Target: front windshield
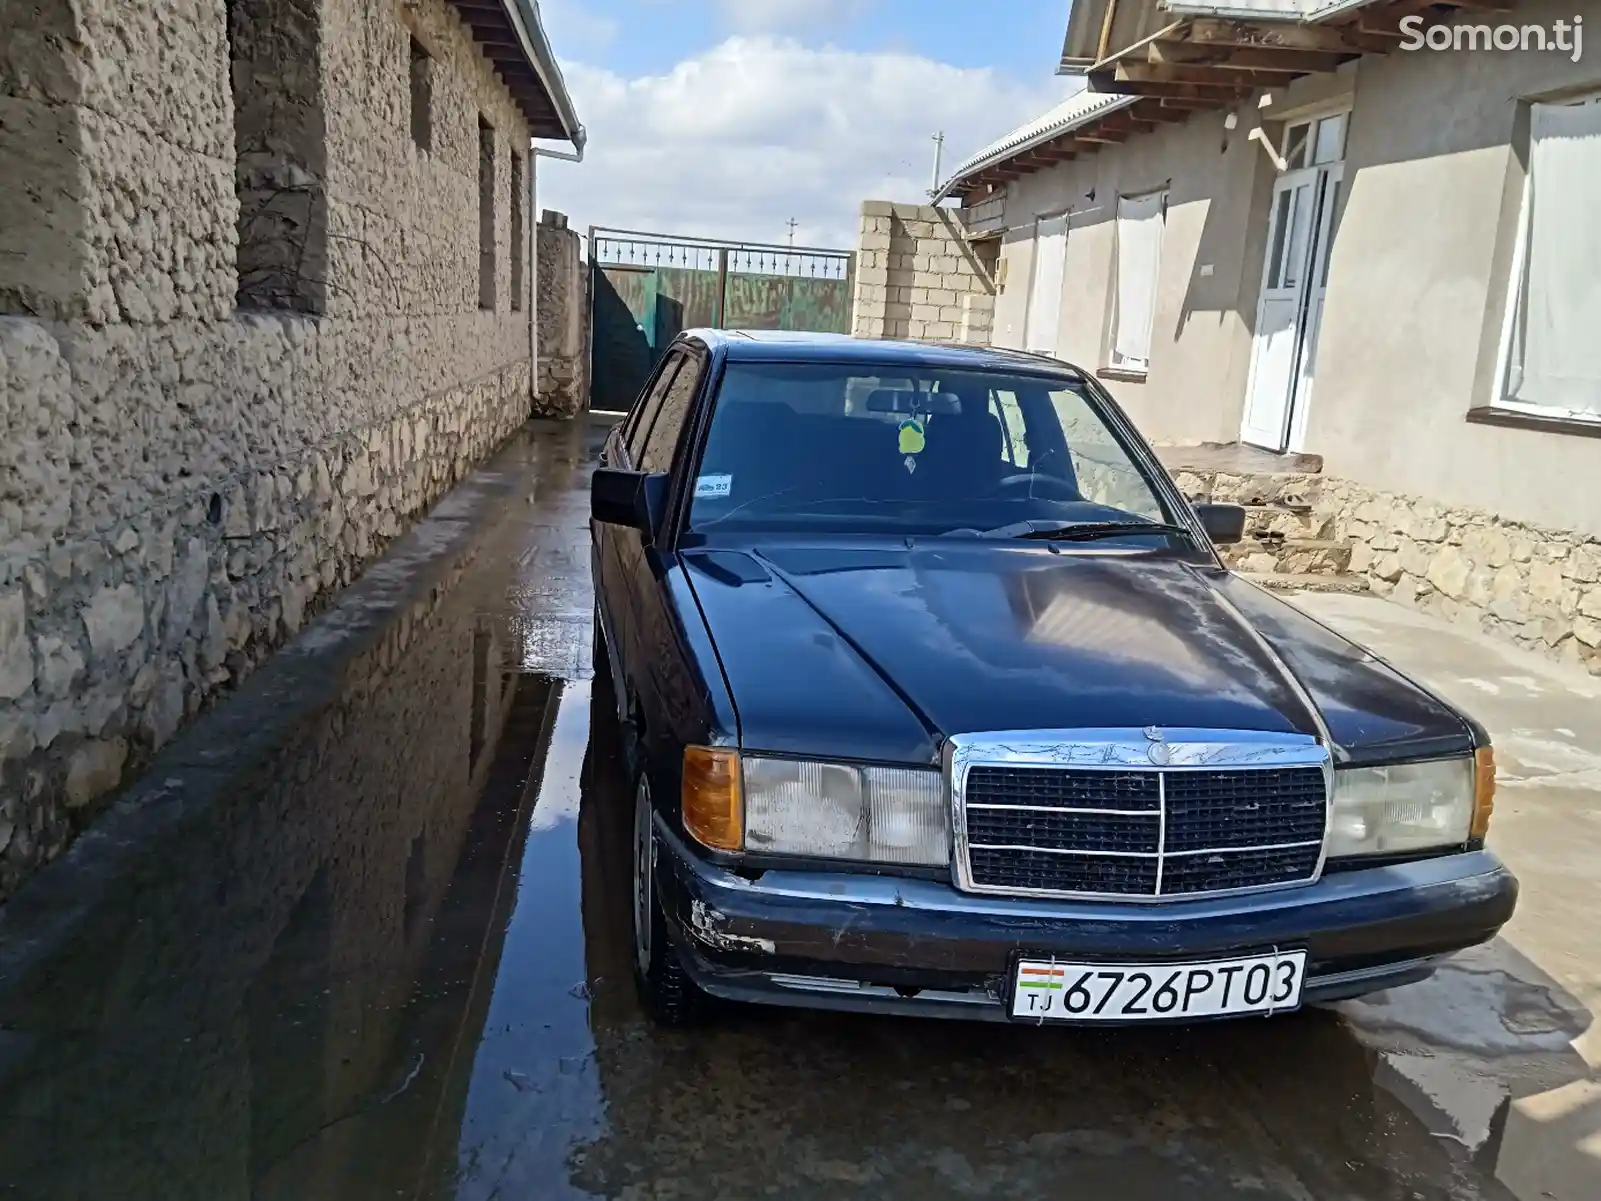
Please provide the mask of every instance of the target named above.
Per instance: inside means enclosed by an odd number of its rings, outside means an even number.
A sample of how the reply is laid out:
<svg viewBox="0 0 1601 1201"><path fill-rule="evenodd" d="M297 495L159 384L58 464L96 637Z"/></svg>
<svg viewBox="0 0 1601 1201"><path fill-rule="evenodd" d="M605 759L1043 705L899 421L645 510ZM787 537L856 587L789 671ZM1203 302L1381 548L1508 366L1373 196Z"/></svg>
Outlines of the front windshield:
<svg viewBox="0 0 1601 1201"><path fill-rule="evenodd" d="M727 366L698 471L689 521L691 532L751 528L850 530L943 534L1030 531L1110 522L1167 523L1174 520L1088 394L1088 385L1068 378L838 363L732 363ZM1162 532L1117 533L1120 538L1161 539Z"/></svg>

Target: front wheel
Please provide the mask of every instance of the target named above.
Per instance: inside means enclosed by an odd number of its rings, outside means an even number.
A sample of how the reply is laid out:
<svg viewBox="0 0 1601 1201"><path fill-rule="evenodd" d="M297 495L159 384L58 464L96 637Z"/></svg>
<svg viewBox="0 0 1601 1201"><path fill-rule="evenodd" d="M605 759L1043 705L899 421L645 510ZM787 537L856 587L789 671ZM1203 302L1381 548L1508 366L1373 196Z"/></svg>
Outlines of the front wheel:
<svg viewBox="0 0 1601 1201"><path fill-rule="evenodd" d="M640 998L649 1015L660 1024L677 1027L693 1024L705 1016L708 998L684 971L678 949L671 940L655 889L655 847L653 815L648 779L641 771L636 789L633 849L632 900L634 943L634 974Z"/></svg>

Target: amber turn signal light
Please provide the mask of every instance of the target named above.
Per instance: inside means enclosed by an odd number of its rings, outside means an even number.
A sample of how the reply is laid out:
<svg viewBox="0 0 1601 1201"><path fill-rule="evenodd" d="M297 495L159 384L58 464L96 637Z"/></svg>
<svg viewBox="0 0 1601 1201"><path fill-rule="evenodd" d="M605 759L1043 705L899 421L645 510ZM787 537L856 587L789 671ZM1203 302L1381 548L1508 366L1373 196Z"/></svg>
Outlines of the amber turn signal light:
<svg viewBox="0 0 1601 1201"><path fill-rule="evenodd" d="M691 746L685 749L682 776L682 819L685 830L704 846L717 850L735 852L743 850L743 813L739 752L728 749Z"/></svg>
<svg viewBox="0 0 1601 1201"><path fill-rule="evenodd" d="M1473 814L1470 829L1470 837L1475 840L1483 840L1487 834L1493 813L1496 779L1495 755L1492 747L1486 746L1475 751L1475 790Z"/></svg>

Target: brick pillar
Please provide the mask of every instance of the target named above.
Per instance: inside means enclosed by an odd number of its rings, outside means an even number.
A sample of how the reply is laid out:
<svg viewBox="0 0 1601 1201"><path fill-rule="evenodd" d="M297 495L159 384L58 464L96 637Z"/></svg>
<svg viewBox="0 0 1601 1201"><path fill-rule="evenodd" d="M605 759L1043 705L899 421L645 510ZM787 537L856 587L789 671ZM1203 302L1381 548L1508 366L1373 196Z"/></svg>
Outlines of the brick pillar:
<svg viewBox="0 0 1601 1201"><path fill-rule="evenodd" d="M992 268L967 238L955 211L931 206L869 201L863 203L853 330L860 337L989 343L993 317L995 288Z"/></svg>

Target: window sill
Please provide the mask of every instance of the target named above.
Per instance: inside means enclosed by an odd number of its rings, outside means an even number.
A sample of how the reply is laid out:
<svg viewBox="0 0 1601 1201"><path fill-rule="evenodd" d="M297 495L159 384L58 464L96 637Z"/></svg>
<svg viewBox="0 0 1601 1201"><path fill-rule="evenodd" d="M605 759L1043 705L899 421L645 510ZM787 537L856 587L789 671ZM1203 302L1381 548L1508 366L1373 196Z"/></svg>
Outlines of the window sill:
<svg viewBox="0 0 1601 1201"><path fill-rule="evenodd" d="M1146 382L1148 371L1118 367L1105 367L1096 373L1099 378L1130 382Z"/></svg>
<svg viewBox="0 0 1601 1201"><path fill-rule="evenodd" d="M1601 423L1556 416L1549 416L1492 406L1483 406L1468 410L1466 420L1470 423L1596 438L1601 438Z"/></svg>

